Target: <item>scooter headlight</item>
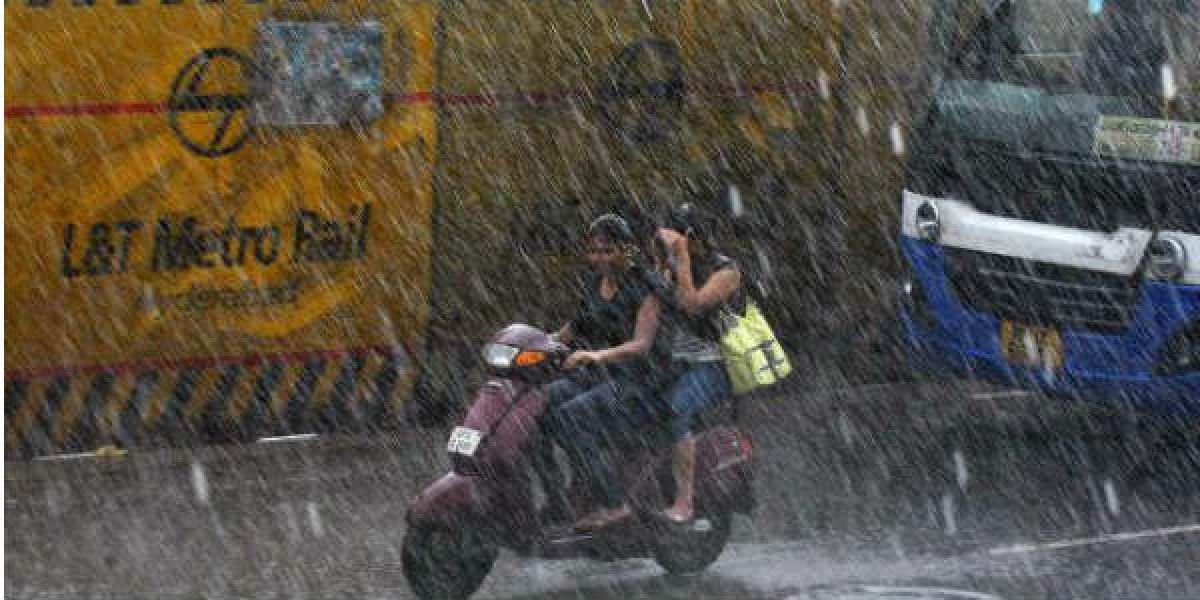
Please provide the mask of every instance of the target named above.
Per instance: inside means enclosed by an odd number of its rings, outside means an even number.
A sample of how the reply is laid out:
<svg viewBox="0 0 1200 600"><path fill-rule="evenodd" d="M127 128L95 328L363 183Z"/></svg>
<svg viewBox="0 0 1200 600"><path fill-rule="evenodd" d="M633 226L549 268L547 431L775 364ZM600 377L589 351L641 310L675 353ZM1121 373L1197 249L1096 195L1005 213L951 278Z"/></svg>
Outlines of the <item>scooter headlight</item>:
<svg viewBox="0 0 1200 600"><path fill-rule="evenodd" d="M1182 241L1171 237L1164 237L1154 240L1148 250L1148 274L1153 278L1166 281L1173 281L1179 279L1187 271L1188 259L1186 248Z"/></svg>
<svg viewBox="0 0 1200 600"><path fill-rule="evenodd" d="M501 369L506 369L511 368L519 352L518 348L504 344L489 343L483 347L483 357L486 364L492 368Z"/></svg>

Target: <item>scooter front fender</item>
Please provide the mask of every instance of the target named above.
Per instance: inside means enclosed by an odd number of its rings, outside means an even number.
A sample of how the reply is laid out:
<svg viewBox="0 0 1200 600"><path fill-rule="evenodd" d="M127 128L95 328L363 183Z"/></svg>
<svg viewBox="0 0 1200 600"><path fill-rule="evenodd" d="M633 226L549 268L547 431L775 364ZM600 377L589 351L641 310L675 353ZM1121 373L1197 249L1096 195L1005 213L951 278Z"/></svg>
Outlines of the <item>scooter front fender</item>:
<svg viewBox="0 0 1200 600"><path fill-rule="evenodd" d="M464 521L479 521L486 516L488 504L476 477L448 473L421 492L409 506L406 516L407 524L411 527L420 525L460 523Z"/></svg>

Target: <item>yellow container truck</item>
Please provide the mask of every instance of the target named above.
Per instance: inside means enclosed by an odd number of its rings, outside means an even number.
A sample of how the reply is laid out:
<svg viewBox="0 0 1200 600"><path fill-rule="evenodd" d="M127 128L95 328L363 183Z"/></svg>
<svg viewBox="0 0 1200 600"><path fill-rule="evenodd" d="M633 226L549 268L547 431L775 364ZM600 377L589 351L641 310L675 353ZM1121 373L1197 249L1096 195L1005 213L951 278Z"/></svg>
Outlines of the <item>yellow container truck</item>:
<svg viewBox="0 0 1200 600"><path fill-rule="evenodd" d="M570 275L578 266L575 235L597 212L613 209L649 213L696 190L733 201L759 225L745 240L746 259L775 288L780 304L807 302L834 288L848 229L891 214L876 204L896 179L893 137L904 119L899 83L877 78L901 56L922 15L899 10L881 27L879 11L865 2L612 1L599 3L523 1L23 0L5 4L6 449L36 453L171 440L251 439L255 436L386 425L400 415L432 417L452 407L480 340L510 320L556 325L572 306ZM853 178L843 176L847 159L864 168Z"/></svg>

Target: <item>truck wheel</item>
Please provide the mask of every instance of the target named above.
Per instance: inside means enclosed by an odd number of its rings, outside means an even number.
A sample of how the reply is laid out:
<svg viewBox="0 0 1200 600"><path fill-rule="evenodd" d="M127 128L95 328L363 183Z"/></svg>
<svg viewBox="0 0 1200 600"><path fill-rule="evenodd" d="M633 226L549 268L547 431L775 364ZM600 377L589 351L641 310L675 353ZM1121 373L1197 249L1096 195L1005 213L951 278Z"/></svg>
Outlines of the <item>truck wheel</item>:
<svg viewBox="0 0 1200 600"><path fill-rule="evenodd" d="M656 562L671 574L687 574L702 571L715 561L723 551L731 534L732 514L728 509L713 511L698 511L692 528L676 527L668 527L656 544L654 555Z"/></svg>
<svg viewBox="0 0 1200 600"><path fill-rule="evenodd" d="M418 526L407 530L403 543L402 556L403 571L414 594L423 600L465 600L478 589L492 568L497 555L496 547L474 539L463 530L442 526Z"/></svg>

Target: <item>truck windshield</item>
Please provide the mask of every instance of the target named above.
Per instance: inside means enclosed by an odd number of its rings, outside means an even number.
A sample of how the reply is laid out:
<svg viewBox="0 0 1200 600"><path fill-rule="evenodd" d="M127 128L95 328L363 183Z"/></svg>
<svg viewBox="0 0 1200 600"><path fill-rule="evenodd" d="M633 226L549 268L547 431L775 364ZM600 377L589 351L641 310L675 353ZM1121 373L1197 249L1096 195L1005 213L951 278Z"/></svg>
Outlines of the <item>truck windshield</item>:
<svg viewBox="0 0 1200 600"><path fill-rule="evenodd" d="M977 142L990 142L1000 150L1107 156L1127 160L1200 166L1200 4L1194 0L962 0L942 4L953 9L948 24L959 34L942 49L948 52L940 85L935 93L931 125L942 135Z"/></svg>

